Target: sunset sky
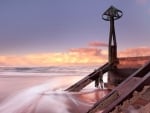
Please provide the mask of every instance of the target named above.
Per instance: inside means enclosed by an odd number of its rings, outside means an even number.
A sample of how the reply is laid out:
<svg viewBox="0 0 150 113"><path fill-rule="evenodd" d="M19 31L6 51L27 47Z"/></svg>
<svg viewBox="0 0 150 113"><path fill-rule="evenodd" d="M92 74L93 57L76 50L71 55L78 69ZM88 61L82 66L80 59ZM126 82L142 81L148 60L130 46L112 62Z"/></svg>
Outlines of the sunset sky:
<svg viewBox="0 0 150 113"><path fill-rule="evenodd" d="M150 39L150 0L84 0L0 0L0 66L47 66L52 65L75 64L87 64L103 63L107 61L107 48L109 29L109 22L102 20L101 15L104 11L112 5L123 11L123 17L115 22L116 26L116 31L118 47L118 52L119 56L131 56L146 55L150 55L150 45L149 47Z"/></svg>

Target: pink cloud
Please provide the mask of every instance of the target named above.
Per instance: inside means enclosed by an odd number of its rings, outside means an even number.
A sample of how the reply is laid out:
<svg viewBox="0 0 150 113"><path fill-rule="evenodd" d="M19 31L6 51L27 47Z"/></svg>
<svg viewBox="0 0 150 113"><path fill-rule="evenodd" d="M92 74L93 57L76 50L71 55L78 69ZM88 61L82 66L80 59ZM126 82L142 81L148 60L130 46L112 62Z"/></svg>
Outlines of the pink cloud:
<svg viewBox="0 0 150 113"><path fill-rule="evenodd" d="M102 42L94 41L96 42L91 42L90 41L89 46L94 47L107 47L109 45L107 44Z"/></svg>
<svg viewBox="0 0 150 113"><path fill-rule="evenodd" d="M70 52L79 53L79 54L92 55L97 56L101 55L101 49L95 48L73 48L75 49L70 49Z"/></svg>
<svg viewBox="0 0 150 113"><path fill-rule="evenodd" d="M150 47L140 47L136 48L129 48L120 52L119 51L119 56L122 57L130 57L143 56L150 56Z"/></svg>
<svg viewBox="0 0 150 113"><path fill-rule="evenodd" d="M79 60L81 60L86 59L88 63L101 63L99 62L103 63L106 62L107 58L107 55L103 53L106 53L105 50L103 50L96 48L72 48L74 49L70 49L70 53L73 53L77 55Z"/></svg>
<svg viewBox="0 0 150 113"><path fill-rule="evenodd" d="M49 53L32 54L20 55L14 55L4 56L0 56L0 65L3 66L42 66L59 65L74 65L81 64L79 65L86 64L84 65L91 64L101 64L107 62L108 58L108 52L107 50L103 50L99 48L92 48L89 47L85 48L73 48L68 51L69 52ZM128 57L145 56L150 56L150 47L139 47L137 48L129 48L125 50L118 52L118 57Z"/></svg>
<svg viewBox="0 0 150 113"><path fill-rule="evenodd" d="M105 62L106 61L106 57L101 53L101 50L94 48L80 48L76 49L71 49L70 51L63 53L62 52L58 53L48 53L34 54L30 54L19 56L15 55L5 56L0 56L0 65L3 66L42 66L59 65L66 65L89 64L100 64Z"/></svg>

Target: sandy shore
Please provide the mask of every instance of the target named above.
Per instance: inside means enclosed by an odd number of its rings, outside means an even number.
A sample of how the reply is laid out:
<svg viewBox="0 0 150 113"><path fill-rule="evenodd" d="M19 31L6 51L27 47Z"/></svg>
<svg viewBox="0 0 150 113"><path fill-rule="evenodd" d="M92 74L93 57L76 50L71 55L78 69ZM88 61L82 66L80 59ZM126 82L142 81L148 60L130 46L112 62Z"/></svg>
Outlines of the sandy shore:
<svg viewBox="0 0 150 113"><path fill-rule="evenodd" d="M7 77L1 76L0 79L0 113L29 113L80 113L78 112L83 113L89 110L92 105L98 100L106 95L109 91L110 90L103 90L95 88L92 87L92 91L90 86L86 89L85 89L81 92L76 93L72 92L73 93L64 92L60 91L64 88L69 87L67 86L74 83L74 82L79 80L80 76L68 76L40 77L28 77L24 76L18 77L19 76L11 77ZM41 84L45 84L40 86L32 88L30 91L30 87L39 85ZM22 91L20 91L25 89L29 89L28 90ZM59 105L61 109L57 109Z"/></svg>
<svg viewBox="0 0 150 113"><path fill-rule="evenodd" d="M39 85L46 82L47 81L51 79L51 77L45 76L40 77L42 76L31 77L21 76L22 77L18 76L13 77L7 76L8 77L4 76L0 76L0 103L5 99L10 96L13 95L22 90L36 85Z"/></svg>

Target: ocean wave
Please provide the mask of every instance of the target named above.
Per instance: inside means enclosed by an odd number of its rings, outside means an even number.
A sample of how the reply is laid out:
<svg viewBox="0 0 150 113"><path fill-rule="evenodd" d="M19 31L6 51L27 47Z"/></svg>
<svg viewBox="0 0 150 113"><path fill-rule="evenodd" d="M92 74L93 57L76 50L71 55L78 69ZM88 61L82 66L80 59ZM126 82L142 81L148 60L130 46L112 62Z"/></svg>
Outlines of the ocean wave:
<svg viewBox="0 0 150 113"><path fill-rule="evenodd" d="M86 75L95 70L93 69L96 69L96 66L52 66L48 67L0 67L0 75L26 75L26 76L28 75L32 76L30 75L34 76L33 75L41 76L39 75L43 76L45 75L45 76L62 75Z"/></svg>
<svg viewBox="0 0 150 113"><path fill-rule="evenodd" d="M87 112L88 109L93 106L93 104L101 98L105 96L108 92L107 90L103 90L95 89L92 87L88 86L87 88L80 92L68 92L63 90L65 89L69 86L76 80L80 79L80 77L78 76L62 76L60 77L55 77L51 79L45 83L41 85L35 86L19 92L19 93L16 94L11 96L5 100L1 103L0 104L0 113L83 113Z"/></svg>

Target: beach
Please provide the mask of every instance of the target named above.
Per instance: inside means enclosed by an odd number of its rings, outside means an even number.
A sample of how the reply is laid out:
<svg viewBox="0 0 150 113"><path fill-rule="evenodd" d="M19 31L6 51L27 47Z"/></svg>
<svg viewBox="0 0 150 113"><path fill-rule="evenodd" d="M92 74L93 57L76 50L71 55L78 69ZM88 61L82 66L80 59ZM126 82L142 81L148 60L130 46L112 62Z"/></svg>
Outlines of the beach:
<svg viewBox="0 0 150 113"><path fill-rule="evenodd" d="M2 76L1 74L0 79L0 102L1 102L10 96L12 96L21 91L22 90L27 89L34 86L42 84L49 80L49 79L53 77L45 76Z"/></svg>
<svg viewBox="0 0 150 113"><path fill-rule="evenodd" d="M18 76L14 76L1 75L0 78L0 113L44 113L82 113L86 112L100 99L110 92L110 90L102 90L98 88L95 88L93 84L92 84L79 92L69 92L63 91L67 88L82 78L84 77L82 76L31 76L22 76L24 75ZM149 104L143 104L145 105L141 107L141 109L135 109L137 113L138 111L136 110L140 110L141 113L149 113ZM57 110L59 105L61 108L61 110ZM134 104L128 103L128 105L132 105ZM113 112L118 113L116 110ZM132 111L134 109L128 109ZM18 102L22 102L20 103L18 105ZM138 104L141 105L141 102ZM146 95L148 96L146 99L150 96ZM97 113L101 113L100 111ZM135 99L138 100L140 99Z"/></svg>
<svg viewBox="0 0 150 113"><path fill-rule="evenodd" d="M0 113L52 113L80 113L87 112L93 105L93 104L101 98L105 96L109 91L105 90L103 91L94 87L92 83L92 85L87 87L81 91L79 92L71 92L63 91L67 88L85 76L22 76L24 75L18 76L2 76L1 74L0 81ZM58 111L58 106L60 106L61 110L59 109Z"/></svg>

